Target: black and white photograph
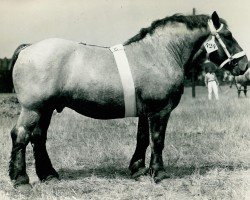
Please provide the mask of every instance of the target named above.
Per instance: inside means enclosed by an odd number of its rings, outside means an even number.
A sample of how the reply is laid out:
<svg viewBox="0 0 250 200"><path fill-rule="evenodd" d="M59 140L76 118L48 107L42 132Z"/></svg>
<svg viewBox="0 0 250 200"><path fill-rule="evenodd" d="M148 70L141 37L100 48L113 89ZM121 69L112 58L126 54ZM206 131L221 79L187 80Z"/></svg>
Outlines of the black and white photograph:
<svg viewBox="0 0 250 200"><path fill-rule="evenodd" d="M246 0L235 1L229 0L73 0L0 0L0 181L0 200L139 200L250 200L250 91L250 22L250 2Z"/></svg>

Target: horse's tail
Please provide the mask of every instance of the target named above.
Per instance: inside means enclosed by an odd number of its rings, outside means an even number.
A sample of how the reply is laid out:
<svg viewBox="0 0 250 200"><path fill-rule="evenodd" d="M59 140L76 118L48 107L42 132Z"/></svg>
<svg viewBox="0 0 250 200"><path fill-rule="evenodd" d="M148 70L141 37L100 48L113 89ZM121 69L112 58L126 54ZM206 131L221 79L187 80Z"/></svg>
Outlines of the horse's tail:
<svg viewBox="0 0 250 200"><path fill-rule="evenodd" d="M8 67L11 72L12 72L13 68L15 64L19 54L22 50L31 45L32 44L22 44L18 46L16 50L15 50L13 55L9 64L9 67Z"/></svg>
<svg viewBox="0 0 250 200"><path fill-rule="evenodd" d="M10 73L11 78L12 76L12 72L17 59L20 52L27 47L31 45L32 44L21 44L21 46L20 44L14 52L10 62L8 66L8 69ZM11 81L11 86L10 86L13 90L14 91L13 81Z"/></svg>

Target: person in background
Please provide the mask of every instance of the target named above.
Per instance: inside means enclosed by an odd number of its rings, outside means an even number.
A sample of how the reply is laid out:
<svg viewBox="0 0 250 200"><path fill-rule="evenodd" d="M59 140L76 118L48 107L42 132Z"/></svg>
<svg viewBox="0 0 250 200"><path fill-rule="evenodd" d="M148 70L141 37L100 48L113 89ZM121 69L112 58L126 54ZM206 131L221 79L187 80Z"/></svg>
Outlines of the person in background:
<svg viewBox="0 0 250 200"><path fill-rule="evenodd" d="M218 100L219 100L218 88L219 84L218 80L215 73L214 74L214 69L216 68L215 64L207 60L204 64L206 74L205 77L205 84L208 89L208 99L211 100L212 98L212 93L214 93L215 99Z"/></svg>

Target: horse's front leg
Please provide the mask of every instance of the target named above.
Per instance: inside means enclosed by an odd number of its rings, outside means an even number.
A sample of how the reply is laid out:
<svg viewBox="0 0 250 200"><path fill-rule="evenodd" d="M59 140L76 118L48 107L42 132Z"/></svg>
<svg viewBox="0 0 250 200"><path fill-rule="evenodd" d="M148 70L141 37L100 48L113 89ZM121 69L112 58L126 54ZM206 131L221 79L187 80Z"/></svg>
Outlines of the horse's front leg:
<svg viewBox="0 0 250 200"><path fill-rule="evenodd" d="M165 133L167 125L168 120L170 115L170 113L162 114L159 113L149 117L149 123L150 139L151 151L151 155L150 168L149 166L150 173L153 177L156 183L168 177L164 169L164 166L162 156L162 152L164 147Z"/></svg>
<svg viewBox="0 0 250 200"><path fill-rule="evenodd" d="M145 166L145 156L147 148L149 145L149 131L148 118L145 116L140 116L139 118L137 136L137 143L135 151L133 156L131 160L129 168L134 179L142 175L145 175L148 171L148 170Z"/></svg>

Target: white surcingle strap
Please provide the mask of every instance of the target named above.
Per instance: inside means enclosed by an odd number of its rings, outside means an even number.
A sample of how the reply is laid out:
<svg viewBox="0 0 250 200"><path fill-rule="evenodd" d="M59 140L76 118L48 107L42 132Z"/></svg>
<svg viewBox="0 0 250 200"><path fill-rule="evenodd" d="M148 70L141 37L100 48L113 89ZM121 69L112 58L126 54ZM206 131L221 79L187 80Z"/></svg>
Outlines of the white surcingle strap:
<svg viewBox="0 0 250 200"><path fill-rule="evenodd" d="M134 83L132 75L124 48L122 44L120 44L110 47L110 49L114 56L117 66L121 80L122 85L124 94L125 112L125 117L132 117L136 116L136 107L135 88Z"/></svg>

